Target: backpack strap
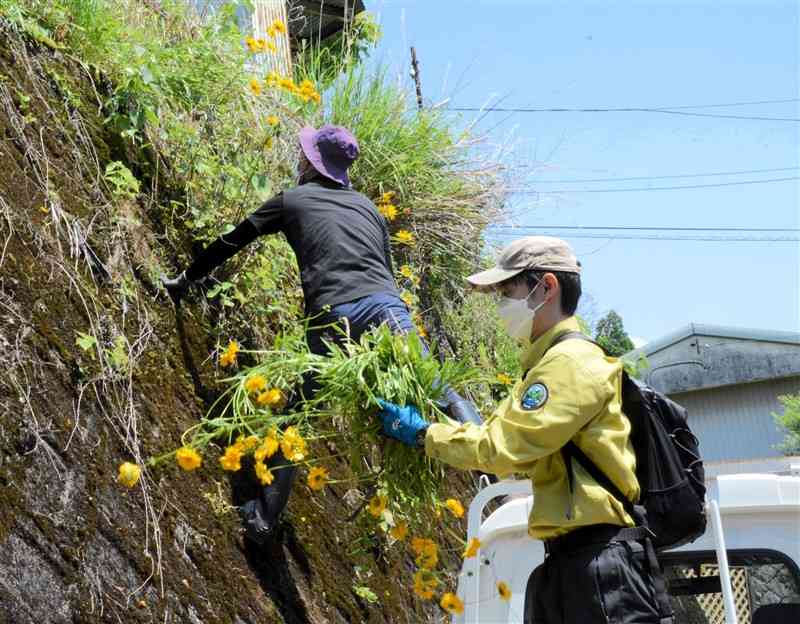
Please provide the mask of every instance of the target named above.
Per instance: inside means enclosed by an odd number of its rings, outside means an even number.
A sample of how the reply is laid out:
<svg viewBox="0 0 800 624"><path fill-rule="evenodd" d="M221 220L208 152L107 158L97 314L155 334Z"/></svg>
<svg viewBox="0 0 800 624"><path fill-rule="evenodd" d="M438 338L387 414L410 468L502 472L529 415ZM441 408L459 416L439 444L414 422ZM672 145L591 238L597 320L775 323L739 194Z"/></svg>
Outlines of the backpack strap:
<svg viewBox="0 0 800 624"><path fill-rule="evenodd" d="M659 624L673 624L674 620L673 612L668 596L666 582L661 569L651 537L653 534L647 526L646 511L644 507L634 504L610 479L571 439L561 450L567 473L570 495L574 490L574 473L571 460L575 459L581 466L595 481L622 504L626 512L633 519L637 526L632 532L644 530L647 534L642 538L639 533L631 534L631 539L644 542L645 551L654 586L656 599L659 609ZM550 348L565 340L572 339L580 339L594 344L608 354L604 348L581 332L571 331L557 336L551 344ZM623 383L627 374L623 369Z"/></svg>

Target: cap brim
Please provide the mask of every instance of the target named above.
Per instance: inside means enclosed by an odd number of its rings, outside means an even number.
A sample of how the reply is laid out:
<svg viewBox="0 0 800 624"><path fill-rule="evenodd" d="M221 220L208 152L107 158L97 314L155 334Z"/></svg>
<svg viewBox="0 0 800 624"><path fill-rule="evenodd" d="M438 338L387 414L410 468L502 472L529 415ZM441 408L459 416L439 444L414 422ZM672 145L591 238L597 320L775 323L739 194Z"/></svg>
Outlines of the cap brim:
<svg viewBox="0 0 800 624"><path fill-rule="evenodd" d="M508 270L497 267L492 268L469 276L465 278L469 283L478 288L491 287L515 276L521 273L525 269L518 269Z"/></svg>

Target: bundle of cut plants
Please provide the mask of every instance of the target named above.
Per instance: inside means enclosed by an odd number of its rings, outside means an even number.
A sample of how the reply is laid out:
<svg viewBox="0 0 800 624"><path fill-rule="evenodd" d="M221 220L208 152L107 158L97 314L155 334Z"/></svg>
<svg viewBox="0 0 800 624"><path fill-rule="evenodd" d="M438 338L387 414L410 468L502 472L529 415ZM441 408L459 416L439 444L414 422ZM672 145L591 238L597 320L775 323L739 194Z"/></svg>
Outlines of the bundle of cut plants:
<svg viewBox="0 0 800 624"><path fill-rule="evenodd" d="M250 453L254 454L256 474L265 482L265 463L280 448L290 460L309 467L309 484L315 489L311 476L326 475L336 456L346 457L357 482L372 485L384 499L401 505L407 516L436 504L443 479L443 466L428 459L423 452L383 437L377 415L379 398L402 405L414 404L428 422L441 422L447 418L439 402L447 386L457 389L485 381L485 375L476 369L455 361L440 362L428 352L416 334L393 335L385 325L363 335L358 342L346 339L328 342L329 354L324 357L310 353L302 336L285 336L277 341L273 349L247 352L260 362L225 380L230 386L213 407L204 421L184 434L183 452L201 454L212 441L229 445L220 461L226 470L239 469L239 458ZM317 390L308 401L299 400L298 393L303 381L311 378L316 381ZM317 444L316 448L336 449L319 458L309 454L307 440L327 441L327 445Z"/></svg>

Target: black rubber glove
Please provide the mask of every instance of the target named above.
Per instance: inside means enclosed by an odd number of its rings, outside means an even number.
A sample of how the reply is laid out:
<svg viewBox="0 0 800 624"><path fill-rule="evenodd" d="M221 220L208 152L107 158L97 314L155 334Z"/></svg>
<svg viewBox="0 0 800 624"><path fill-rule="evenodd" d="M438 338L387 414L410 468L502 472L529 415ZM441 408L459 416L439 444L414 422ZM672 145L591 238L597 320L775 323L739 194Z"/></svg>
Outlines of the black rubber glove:
<svg viewBox="0 0 800 624"><path fill-rule="evenodd" d="M181 299L187 294L192 283L186 276L186 271L182 272L176 277L172 279L168 279L164 276L162 276L162 282L171 298L176 306L180 303Z"/></svg>

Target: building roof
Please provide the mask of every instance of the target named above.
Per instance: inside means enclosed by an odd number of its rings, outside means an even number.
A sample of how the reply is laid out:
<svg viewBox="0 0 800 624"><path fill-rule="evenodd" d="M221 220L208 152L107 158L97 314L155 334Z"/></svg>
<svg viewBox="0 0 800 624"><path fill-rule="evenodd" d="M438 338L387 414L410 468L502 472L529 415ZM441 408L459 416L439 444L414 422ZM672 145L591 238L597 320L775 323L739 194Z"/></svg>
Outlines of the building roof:
<svg viewBox="0 0 800 624"><path fill-rule="evenodd" d="M800 332L792 332L728 327L691 323L685 327L653 341L624 355L622 359L635 362L644 356L648 365L644 372L645 381L661 392L673 394L761 381L800 377Z"/></svg>
<svg viewBox="0 0 800 624"><path fill-rule="evenodd" d="M295 0L291 5L289 24L291 40L298 41L303 39L312 40L323 40L342 30L346 22L351 20L365 9L363 0Z"/></svg>
<svg viewBox="0 0 800 624"><path fill-rule="evenodd" d="M697 335L733 339L792 344L800 345L800 332L796 332L733 327L705 324L691 323L662 337L647 343L641 347L633 350L623 357L628 358L636 359L641 355L650 356L686 338Z"/></svg>

